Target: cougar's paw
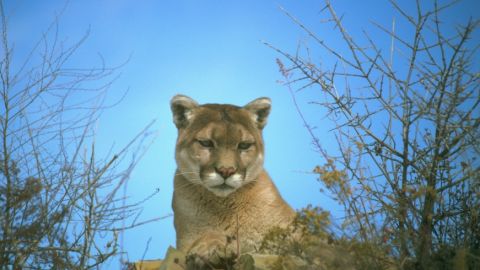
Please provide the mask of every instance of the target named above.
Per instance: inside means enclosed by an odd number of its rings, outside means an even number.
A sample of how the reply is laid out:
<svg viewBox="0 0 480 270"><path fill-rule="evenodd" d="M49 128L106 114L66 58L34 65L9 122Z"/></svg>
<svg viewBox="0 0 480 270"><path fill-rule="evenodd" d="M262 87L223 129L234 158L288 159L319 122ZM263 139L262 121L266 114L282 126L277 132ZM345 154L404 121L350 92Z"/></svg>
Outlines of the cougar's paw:
<svg viewBox="0 0 480 270"><path fill-rule="evenodd" d="M187 269L208 269L224 267L227 265L233 265L237 255L234 247L237 246L232 243L232 239L222 234L211 233L206 235L205 235L194 242L187 255Z"/></svg>

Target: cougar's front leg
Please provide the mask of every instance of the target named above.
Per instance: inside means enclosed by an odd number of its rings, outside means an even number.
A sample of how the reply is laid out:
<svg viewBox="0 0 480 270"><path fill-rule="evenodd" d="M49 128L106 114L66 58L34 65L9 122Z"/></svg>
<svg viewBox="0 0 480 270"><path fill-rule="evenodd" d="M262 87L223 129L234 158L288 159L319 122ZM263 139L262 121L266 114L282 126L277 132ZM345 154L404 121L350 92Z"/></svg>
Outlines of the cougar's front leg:
<svg viewBox="0 0 480 270"><path fill-rule="evenodd" d="M204 234L194 242L188 252L187 261L187 265L192 267L188 269L211 269L211 266L216 267L227 264L233 261L238 254L237 253L235 241L237 240L232 237L218 232L208 232Z"/></svg>

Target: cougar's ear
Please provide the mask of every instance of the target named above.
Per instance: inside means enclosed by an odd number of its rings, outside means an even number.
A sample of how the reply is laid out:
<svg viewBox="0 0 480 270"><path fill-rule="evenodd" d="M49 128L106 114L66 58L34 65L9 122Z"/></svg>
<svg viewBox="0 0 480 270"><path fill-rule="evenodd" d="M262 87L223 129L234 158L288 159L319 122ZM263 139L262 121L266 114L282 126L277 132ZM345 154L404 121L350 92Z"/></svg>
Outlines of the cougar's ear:
<svg viewBox="0 0 480 270"><path fill-rule="evenodd" d="M263 129L267 122L267 119L271 109L271 101L269 98L265 97L261 97L254 100L249 103L243 107L245 109L250 112L254 121L259 129Z"/></svg>
<svg viewBox="0 0 480 270"><path fill-rule="evenodd" d="M170 104L173 115L173 120L178 129L186 127L191 119L193 115L193 110L198 107L198 103L194 100L189 97L182 95L175 95L171 100Z"/></svg>

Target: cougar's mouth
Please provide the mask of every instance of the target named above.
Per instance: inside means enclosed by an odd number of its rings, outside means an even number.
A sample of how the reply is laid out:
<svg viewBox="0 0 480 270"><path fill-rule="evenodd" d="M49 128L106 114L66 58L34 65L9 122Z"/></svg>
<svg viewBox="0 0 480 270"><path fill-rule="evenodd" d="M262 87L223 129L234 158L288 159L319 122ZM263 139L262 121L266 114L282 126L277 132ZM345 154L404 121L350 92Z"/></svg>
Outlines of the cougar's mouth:
<svg viewBox="0 0 480 270"><path fill-rule="evenodd" d="M218 185L212 187L212 188L222 190L228 190L233 189L233 187L225 183Z"/></svg>

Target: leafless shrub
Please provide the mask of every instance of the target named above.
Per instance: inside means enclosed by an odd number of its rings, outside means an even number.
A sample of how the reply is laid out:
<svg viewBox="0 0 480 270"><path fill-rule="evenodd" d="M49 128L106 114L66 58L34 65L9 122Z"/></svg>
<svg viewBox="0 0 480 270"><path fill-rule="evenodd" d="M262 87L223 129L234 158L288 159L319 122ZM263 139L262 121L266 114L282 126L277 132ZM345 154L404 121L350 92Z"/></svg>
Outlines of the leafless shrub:
<svg viewBox="0 0 480 270"><path fill-rule="evenodd" d="M9 37L7 16L4 12L4 3L0 1L1 34L0 77L0 209L0 269L83 269L98 268L109 259L120 253L119 236L126 227L133 227L139 224L136 217L132 223L122 226L127 218L137 216L140 204L125 204L122 192L133 169L141 157L152 138L149 125L121 150L102 159L98 159L95 146L95 132L97 119L104 109L108 107L105 103L106 93L116 76L118 67L110 68L101 63L100 67L86 68L72 68L69 61L87 37L88 32L80 41L70 44L58 37L58 18L55 19L28 55L20 55L15 52Z"/></svg>
<svg viewBox="0 0 480 270"><path fill-rule="evenodd" d="M416 10L411 15L396 1L391 1L393 9L402 17L398 20L414 30L407 34L395 32L395 19L391 27L375 24L391 41L391 46L385 49L365 31L363 39L353 38L328 0L322 12L326 18L322 23L331 24L345 44L346 51L332 46L291 14L284 12L307 33L314 44L292 55L267 43L287 60L287 64L278 59L279 66L298 111L312 137L314 146L325 160L325 164L316 167L314 171L330 193L343 205L346 211L343 228L353 241L367 244L363 253L374 259L378 257L375 247L380 247L395 259L397 267L403 269L476 269L480 267L480 224L479 219L480 193L479 133L480 119L479 115L480 91L478 63L478 19L469 19L464 25L456 26L453 34L446 30L442 18L455 2L441 5L436 1L429 4L418 0L414 3ZM296 92L316 86L323 100L311 102L327 108L329 118L336 126L334 131L340 154L326 152L296 100ZM330 69L323 63L316 63L308 56L313 49L335 58L337 62Z"/></svg>

